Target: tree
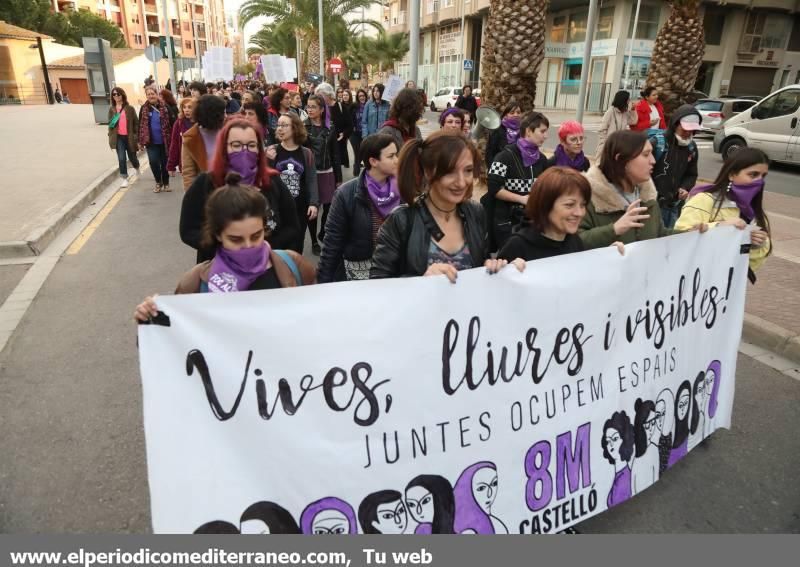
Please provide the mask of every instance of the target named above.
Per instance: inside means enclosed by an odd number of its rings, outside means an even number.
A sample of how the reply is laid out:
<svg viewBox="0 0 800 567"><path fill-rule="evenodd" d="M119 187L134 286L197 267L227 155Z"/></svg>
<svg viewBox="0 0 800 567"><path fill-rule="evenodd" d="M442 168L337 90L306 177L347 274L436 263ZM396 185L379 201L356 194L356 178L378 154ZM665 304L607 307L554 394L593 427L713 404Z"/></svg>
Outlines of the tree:
<svg viewBox="0 0 800 567"><path fill-rule="evenodd" d="M239 11L240 26L243 26L256 17L264 16L273 18L275 24L285 25L294 32L297 38L301 39L305 48L302 54L304 72L317 72L319 68L318 15L318 0L245 0ZM326 59L345 49L348 35L355 35L355 30L362 24L369 25L381 31L383 26L378 22L370 19L355 19L349 22L345 19L346 15L371 6L374 0L323 0L323 35Z"/></svg>
<svg viewBox="0 0 800 567"><path fill-rule="evenodd" d="M512 99L516 100L524 111L533 110L539 69L544 59L545 29L545 19L548 7L548 0L492 0L485 37L485 49L482 64L482 99L496 108L501 108Z"/></svg>
<svg viewBox="0 0 800 567"><path fill-rule="evenodd" d="M376 52L379 68L393 68L394 64L403 59L410 49L409 35L404 33L387 34L381 30L376 40L374 48Z"/></svg>
<svg viewBox="0 0 800 567"><path fill-rule="evenodd" d="M114 24L97 15L85 10L56 13L50 12L50 2L46 0L4 0L0 6L0 18L8 23L36 32L51 36L57 42L65 45L82 46L82 37L97 37L108 40L112 47L126 47L127 45L120 29Z"/></svg>
<svg viewBox="0 0 800 567"><path fill-rule="evenodd" d="M294 58L296 55L296 43L294 31L283 23L280 24L269 24L265 25L250 38L250 45L247 50L247 55L262 54L279 54Z"/></svg>
<svg viewBox="0 0 800 567"><path fill-rule="evenodd" d="M704 27L699 12L699 0L669 0L672 9L668 19L659 31L656 39L646 84L657 88L667 115L684 102L687 93L693 89L703 59L705 47Z"/></svg>

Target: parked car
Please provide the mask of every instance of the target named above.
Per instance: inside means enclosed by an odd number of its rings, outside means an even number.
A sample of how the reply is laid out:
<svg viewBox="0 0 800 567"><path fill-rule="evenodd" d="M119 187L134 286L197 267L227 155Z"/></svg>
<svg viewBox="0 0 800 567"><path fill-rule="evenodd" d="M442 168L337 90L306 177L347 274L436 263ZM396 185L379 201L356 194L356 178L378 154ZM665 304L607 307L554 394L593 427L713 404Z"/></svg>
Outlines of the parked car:
<svg viewBox="0 0 800 567"><path fill-rule="evenodd" d="M695 108L698 110L702 117L702 132L714 134L718 131L724 121L748 109L757 103L755 101L743 99L723 99L701 99L694 104Z"/></svg>
<svg viewBox="0 0 800 567"><path fill-rule="evenodd" d="M683 98L683 102L686 104L693 104L701 99L705 99L709 98L709 95L701 91L696 90L692 90L687 92Z"/></svg>
<svg viewBox="0 0 800 567"><path fill-rule="evenodd" d="M718 98L723 99L737 99L750 100L756 102L760 101L764 97L757 95L732 95L722 95Z"/></svg>
<svg viewBox="0 0 800 567"><path fill-rule="evenodd" d="M748 109L725 121L714 137L714 151L726 159L743 147L752 147L760 149L766 153L771 160L789 163L800 164L800 83L781 88L763 99Z"/></svg>
<svg viewBox="0 0 800 567"><path fill-rule="evenodd" d="M454 106L456 101L462 92L461 87L445 87L436 92L436 94L431 98L430 109L433 111L443 110Z"/></svg>

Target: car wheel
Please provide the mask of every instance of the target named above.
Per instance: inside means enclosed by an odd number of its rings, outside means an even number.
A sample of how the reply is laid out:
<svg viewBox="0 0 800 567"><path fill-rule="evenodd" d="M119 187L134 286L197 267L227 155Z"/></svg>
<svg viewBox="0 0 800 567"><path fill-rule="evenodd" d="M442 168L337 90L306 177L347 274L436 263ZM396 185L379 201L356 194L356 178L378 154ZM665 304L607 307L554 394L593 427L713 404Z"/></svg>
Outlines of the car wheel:
<svg viewBox="0 0 800 567"><path fill-rule="evenodd" d="M726 160L733 156L736 152L743 148L748 147L745 141L739 138L733 138L728 140L723 143L720 152L723 160Z"/></svg>
<svg viewBox="0 0 800 567"><path fill-rule="evenodd" d="M449 109L451 108L451 104L449 103L448 102L446 108Z"/></svg>
<svg viewBox="0 0 800 567"><path fill-rule="evenodd" d="M430 106L430 110L434 112L436 111L436 107L433 101L431 101Z"/></svg>

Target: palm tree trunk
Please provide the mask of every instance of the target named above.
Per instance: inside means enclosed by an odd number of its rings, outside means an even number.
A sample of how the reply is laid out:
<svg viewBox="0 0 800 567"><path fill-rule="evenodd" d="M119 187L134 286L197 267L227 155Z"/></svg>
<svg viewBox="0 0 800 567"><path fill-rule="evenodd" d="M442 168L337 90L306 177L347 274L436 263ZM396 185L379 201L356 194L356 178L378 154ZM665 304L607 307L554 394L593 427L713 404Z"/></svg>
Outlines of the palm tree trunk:
<svg viewBox="0 0 800 567"><path fill-rule="evenodd" d="M482 97L488 103L499 110L513 98L526 111L533 110L538 72L544 58L545 22L548 6L548 0L495 0L491 4L485 39L485 49L482 64Z"/></svg>
<svg viewBox="0 0 800 567"><path fill-rule="evenodd" d="M705 44L703 21L699 13L699 0L671 0L671 13L667 21L657 35L647 80L647 86L657 87L660 99L665 108L665 114L669 114L684 102L686 93L692 90L704 56Z"/></svg>
<svg viewBox="0 0 800 567"><path fill-rule="evenodd" d="M305 71L307 73L312 73L316 74L319 73L320 62L319 51L319 42L318 37L313 37L308 43L305 60L306 60Z"/></svg>

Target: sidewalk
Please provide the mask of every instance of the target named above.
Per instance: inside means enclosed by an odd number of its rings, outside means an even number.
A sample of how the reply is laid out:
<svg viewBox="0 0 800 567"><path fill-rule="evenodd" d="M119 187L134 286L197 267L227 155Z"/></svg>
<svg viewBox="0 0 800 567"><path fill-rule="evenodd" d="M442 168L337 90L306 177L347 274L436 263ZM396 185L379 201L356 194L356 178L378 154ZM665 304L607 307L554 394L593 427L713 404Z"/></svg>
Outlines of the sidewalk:
<svg viewBox="0 0 800 567"><path fill-rule="evenodd" d="M108 148L106 126L95 124L91 105L70 105L0 106L0 119L3 135L0 139L0 169L3 181L0 190L0 258L35 256L39 254L59 231L99 193L92 190L92 186L102 189L107 179L114 180L115 174L116 154Z"/></svg>

